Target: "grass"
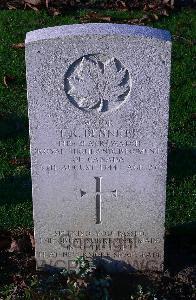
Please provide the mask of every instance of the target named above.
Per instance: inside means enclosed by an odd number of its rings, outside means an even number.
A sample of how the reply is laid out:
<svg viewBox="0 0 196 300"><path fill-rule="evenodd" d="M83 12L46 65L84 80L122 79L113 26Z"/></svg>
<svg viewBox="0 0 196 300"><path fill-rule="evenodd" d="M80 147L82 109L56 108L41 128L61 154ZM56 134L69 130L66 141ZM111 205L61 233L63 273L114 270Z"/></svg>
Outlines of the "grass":
<svg viewBox="0 0 196 300"><path fill-rule="evenodd" d="M18 11L0 11L0 127L0 227L6 228L23 227L33 227L30 171L28 163L29 155L29 146L26 89L25 70L24 49L13 49L11 44L24 42L26 32L40 28L58 25L79 23L78 17L85 15L89 10L80 10L72 12L68 12L63 16L50 17L45 11L36 12L16 10ZM188 9L183 10L149 25L155 27L169 30L173 35L172 62L171 91L170 116L169 139L172 146L168 159L167 209L166 214L166 223L167 227L196 220L196 156L195 143L196 139L195 116L196 111L195 92L193 87L196 83L194 77L194 59L196 55L193 43L196 32L196 20L193 10ZM142 12L127 12L103 11L102 14L109 15L121 22L126 18L136 18L141 16ZM5 75L14 76L15 80L6 87L2 82ZM16 163L15 158L24 160Z"/></svg>

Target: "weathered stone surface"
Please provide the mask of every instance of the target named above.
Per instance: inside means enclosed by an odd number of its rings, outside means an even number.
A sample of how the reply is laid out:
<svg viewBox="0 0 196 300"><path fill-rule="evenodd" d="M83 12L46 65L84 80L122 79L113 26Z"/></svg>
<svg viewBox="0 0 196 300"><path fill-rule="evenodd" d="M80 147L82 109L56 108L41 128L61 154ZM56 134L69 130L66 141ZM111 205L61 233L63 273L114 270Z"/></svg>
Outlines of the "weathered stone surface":
<svg viewBox="0 0 196 300"><path fill-rule="evenodd" d="M108 265L110 269L122 271L127 268L161 270L164 254L164 228L166 181L167 152L168 107L171 42L169 32L145 27L109 24L87 24L48 28L28 33L26 40L26 56L31 147L34 215L37 268L48 266L74 268L73 260L80 255L94 258Z"/></svg>

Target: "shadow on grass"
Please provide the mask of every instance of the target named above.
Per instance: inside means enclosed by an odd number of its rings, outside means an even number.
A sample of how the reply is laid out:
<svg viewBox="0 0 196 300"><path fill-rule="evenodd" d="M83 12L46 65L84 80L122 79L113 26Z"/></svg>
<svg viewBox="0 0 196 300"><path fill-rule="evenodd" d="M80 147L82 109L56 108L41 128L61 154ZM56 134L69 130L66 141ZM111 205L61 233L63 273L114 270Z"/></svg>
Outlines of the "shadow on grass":
<svg viewBox="0 0 196 300"><path fill-rule="evenodd" d="M172 227L166 235L165 240L165 269L168 269L171 273L175 273L185 268L190 268L188 267L196 266L196 222L192 222L183 224Z"/></svg>
<svg viewBox="0 0 196 300"><path fill-rule="evenodd" d="M196 174L196 151L194 148L184 149L179 148L169 151L168 156L168 161L167 180L169 181L174 177L179 180L185 178L183 177L188 177L192 176Z"/></svg>
<svg viewBox="0 0 196 300"><path fill-rule="evenodd" d="M14 138L17 136L24 136L28 135L28 118L21 118L17 116L14 114L1 114L0 112L0 140L3 140L9 138Z"/></svg>
<svg viewBox="0 0 196 300"><path fill-rule="evenodd" d="M0 180L0 205L5 205L22 203L27 201L27 199L31 200L32 196L31 195L32 186L31 188L31 178L29 173L29 176L27 176L15 177L15 176Z"/></svg>

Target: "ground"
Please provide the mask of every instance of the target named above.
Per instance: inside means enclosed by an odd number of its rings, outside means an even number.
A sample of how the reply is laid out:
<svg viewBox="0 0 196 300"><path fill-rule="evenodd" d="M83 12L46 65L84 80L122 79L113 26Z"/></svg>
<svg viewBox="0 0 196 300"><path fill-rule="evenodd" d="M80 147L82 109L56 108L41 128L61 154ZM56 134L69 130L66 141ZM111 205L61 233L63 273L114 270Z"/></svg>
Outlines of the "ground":
<svg viewBox="0 0 196 300"><path fill-rule="evenodd" d="M22 299L26 300L31 299L41 300L46 299L56 300L63 299L77 300L81 299L92 300L179 300L191 300L196 299L196 224L189 224L188 226L182 225L166 233L165 252L165 272L139 272L128 274L115 274L109 275L102 269L93 269L82 257L78 258L79 270L77 273L72 273L65 270L56 272L56 269L51 272L36 272L35 265L33 232L30 230L20 229L9 231L0 231L0 300L18 299Z"/></svg>

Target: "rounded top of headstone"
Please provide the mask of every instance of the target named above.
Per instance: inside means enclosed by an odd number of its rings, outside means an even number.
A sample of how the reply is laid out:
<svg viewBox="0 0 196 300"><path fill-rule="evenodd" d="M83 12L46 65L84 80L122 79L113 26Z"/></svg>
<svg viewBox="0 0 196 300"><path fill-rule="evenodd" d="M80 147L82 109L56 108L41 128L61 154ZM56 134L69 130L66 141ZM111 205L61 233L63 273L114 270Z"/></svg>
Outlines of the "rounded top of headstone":
<svg viewBox="0 0 196 300"><path fill-rule="evenodd" d="M25 42L26 44L42 40L61 38L68 36L72 36L95 35L107 35L128 36L140 36L155 39L166 41L171 41L171 36L170 32L165 30L153 28L145 26L141 26L122 24L100 23L90 23L88 24L79 24L59 26L51 27L37 30L33 31L27 33Z"/></svg>

